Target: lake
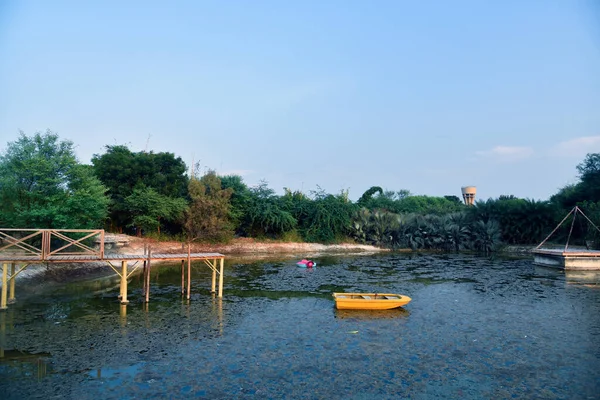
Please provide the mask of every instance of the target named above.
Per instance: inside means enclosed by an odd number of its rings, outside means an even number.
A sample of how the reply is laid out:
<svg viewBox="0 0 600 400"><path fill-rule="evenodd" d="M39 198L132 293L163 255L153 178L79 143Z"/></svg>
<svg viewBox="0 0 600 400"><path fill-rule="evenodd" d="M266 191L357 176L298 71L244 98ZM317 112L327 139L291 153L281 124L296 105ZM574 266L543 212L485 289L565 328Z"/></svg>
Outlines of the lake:
<svg viewBox="0 0 600 400"><path fill-rule="evenodd" d="M224 294L222 301L210 294L210 270L198 263L193 274L191 302L181 300L179 267L165 265L153 269L150 305L141 303L141 276L132 277L128 307L118 304L118 281L109 279L27 289L23 281L17 284L17 303L0 315L0 338L4 356L0 361L0 399L40 398L105 399L191 398L240 399L374 399L490 398L600 399L600 274L594 273L572 274L534 266L529 258L490 258L468 255L388 254L372 256L333 256L316 258L318 266L313 269L298 268L292 259L251 260L226 259ZM375 312L335 310L331 292L398 292L414 299L402 309Z"/></svg>

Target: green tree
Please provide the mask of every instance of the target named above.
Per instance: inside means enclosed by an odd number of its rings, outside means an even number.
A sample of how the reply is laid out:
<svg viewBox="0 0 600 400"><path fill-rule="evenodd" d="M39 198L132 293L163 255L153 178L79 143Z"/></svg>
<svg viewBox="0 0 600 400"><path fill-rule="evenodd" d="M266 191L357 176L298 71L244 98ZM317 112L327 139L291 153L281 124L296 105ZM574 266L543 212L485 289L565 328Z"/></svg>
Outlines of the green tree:
<svg viewBox="0 0 600 400"><path fill-rule="evenodd" d="M189 195L191 202L186 214L185 221L185 227L189 240L194 240L199 239L203 240L220 241L225 240L231 237L233 233L233 226L231 222L231 208L230 199L233 192L233 188L223 188L221 180L214 171L209 171L201 178L191 177L189 184Z"/></svg>
<svg viewBox="0 0 600 400"><path fill-rule="evenodd" d="M258 185L250 189L250 194L243 225L246 232L253 236L271 236L275 237L295 229L297 222L290 212L285 210L282 203L265 181L263 181Z"/></svg>
<svg viewBox="0 0 600 400"><path fill-rule="evenodd" d="M132 218L130 226L135 228L138 236L144 231L149 232L156 231L159 236L161 233L161 223L164 221L175 222L180 221L187 206L184 198L172 198L158 193L155 189L147 187L139 187L134 189L132 194L125 198L125 207Z"/></svg>
<svg viewBox="0 0 600 400"><path fill-rule="evenodd" d="M366 206L366 205L371 198L372 198L375 193L383 194L383 190L382 188L377 186L373 186L366 191L362 195L357 202L357 205L360 207Z"/></svg>
<svg viewBox="0 0 600 400"><path fill-rule="evenodd" d="M312 242L329 243L338 241L347 235L350 231L352 224L352 218L356 211L356 206L350 202L344 192L337 195L328 194L319 188L319 190L313 192L314 200L307 211L308 213L302 227L304 236L307 241Z"/></svg>
<svg viewBox="0 0 600 400"><path fill-rule="evenodd" d="M77 161L71 141L61 141L56 133L48 130L44 133L37 133L30 137L21 132L17 142L9 142L5 153L0 156L0 222L5 226L19 228L89 229L101 227L107 215L108 199L105 194L106 189L93 174L89 166L82 165Z"/></svg>
<svg viewBox="0 0 600 400"><path fill-rule="evenodd" d="M171 153L133 152L123 145L106 146L106 153L99 155L94 155L92 159L95 174L108 188L111 201L110 209L111 225L111 230L121 231L125 227L134 225L128 206L125 199L133 193L135 188L152 188L158 194L174 199L186 197L188 179L186 175L186 166L182 159Z"/></svg>
<svg viewBox="0 0 600 400"><path fill-rule="evenodd" d="M235 232L240 235L246 235L247 233L244 229L244 218L247 213L247 208L250 202L250 198L251 194L249 189L243 181L242 177L238 175L228 175L220 177L221 181L221 188L231 190L230 205L230 219Z"/></svg>
<svg viewBox="0 0 600 400"><path fill-rule="evenodd" d="M538 243L553 229L556 224L557 211L555 205L547 201L540 201L525 199L520 199L513 196L502 196L497 199L489 199L485 201L477 201L473 207L468 207L467 211L471 216L472 220L480 220L486 223L492 221L497 222L501 233L502 241L508 244L533 244Z"/></svg>
<svg viewBox="0 0 600 400"><path fill-rule="evenodd" d="M580 198L576 199L579 201L590 201L595 202L600 201L600 153L589 153L583 161L577 167L578 173L579 171L581 181L580 186Z"/></svg>
<svg viewBox="0 0 600 400"><path fill-rule="evenodd" d="M458 204L462 204L462 202L458 196L452 195L445 195L444 198L449 201Z"/></svg>

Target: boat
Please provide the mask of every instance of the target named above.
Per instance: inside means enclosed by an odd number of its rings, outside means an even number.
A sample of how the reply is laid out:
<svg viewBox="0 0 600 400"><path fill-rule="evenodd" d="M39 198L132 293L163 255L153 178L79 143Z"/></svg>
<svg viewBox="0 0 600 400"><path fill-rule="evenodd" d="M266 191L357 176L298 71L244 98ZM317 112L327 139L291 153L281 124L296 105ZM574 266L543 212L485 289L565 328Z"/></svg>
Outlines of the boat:
<svg viewBox="0 0 600 400"><path fill-rule="evenodd" d="M380 293L333 293L333 295L337 309L377 310L391 309L403 306L407 304L412 300L410 297L398 294Z"/></svg>
<svg viewBox="0 0 600 400"><path fill-rule="evenodd" d="M302 260L296 263L296 264L298 267L309 268L316 267L317 263L311 260L303 259Z"/></svg>

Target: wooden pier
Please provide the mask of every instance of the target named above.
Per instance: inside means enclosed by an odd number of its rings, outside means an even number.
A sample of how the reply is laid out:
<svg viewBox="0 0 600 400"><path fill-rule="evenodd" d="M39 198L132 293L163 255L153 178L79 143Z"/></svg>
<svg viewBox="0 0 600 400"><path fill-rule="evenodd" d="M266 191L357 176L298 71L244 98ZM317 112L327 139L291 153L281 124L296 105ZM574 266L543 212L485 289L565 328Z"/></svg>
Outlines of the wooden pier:
<svg viewBox="0 0 600 400"><path fill-rule="evenodd" d="M84 263L95 262L108 264L120 278L120 300L122 304L128 304L127 280L138 268L143 267L143 287L144 301L148 303L150 294L150 270L153 261L181 261L182 294L190 300L191 284L191 261L203 261L212 271L212 282L211 291L222 298L223 291L224 255L219 253L192 253L188 242L187 251L176 254L153 253L150 247L143 255L129 254L105 254L104 243L105 230L47 229L0 229L0 262L2 266L2 286L0 296L0 310L6 309L9 303L15 302L15 278L28 267L33 264ZM90 242L99 237L98 246L93 246ZM218 274L218 293L216 290Z"/></svg>
<svg viewBox="0 0 600 400"><path fill-rule="evenodd" d="M585 271L600 270L600 251L594 250L571 250L555 249L534 249L532 253L534 257L534 264L536 265L562 269L572 271Z"/></svg>
<svg viewBox="0 0 600 400"><path fill-rule="evenodd" d="M573 271L585 271L600 270L600 250L584 249L577 249L569 248L569 244L577 216L579 215L583 218L600 233L600 229L588 218L578 206L575 206L554 229L532 252L534 259L534 264L541 266L550 267ZM571 225L564 248L543 248L544 245L567 219L572 215Z"/></svg>

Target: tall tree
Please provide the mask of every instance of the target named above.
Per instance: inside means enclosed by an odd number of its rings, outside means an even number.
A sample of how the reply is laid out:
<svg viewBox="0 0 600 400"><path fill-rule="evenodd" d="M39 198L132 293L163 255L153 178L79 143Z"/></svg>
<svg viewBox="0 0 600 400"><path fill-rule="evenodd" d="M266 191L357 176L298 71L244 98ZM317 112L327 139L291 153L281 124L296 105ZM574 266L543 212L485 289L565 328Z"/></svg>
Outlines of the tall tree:
<svg viewBox="0 0 600 400"><path fill-rule="evenodd" d="M189 195L191 202L185 217L185 228L190 240L196 239L218 241L225 240L232 236L233 230L231 219L231 208L230 199L233 192L232 188L223 189L221 180L212 169L206 173L202 178L193 177L189 183Z"/></svg>
<svg viewBox="0 0 600 400"><path fill-rule="evenodd" d="M187 206L185 199L181 198L172 198L158 193L155 189L147 187L139 188L134 189L132 194L125 199L125 205L133 219L130 226L135 228L138 236L141 236L142 230L147 232L156 231L160 236L161 232L161 225L164 221L171 222L177 222L181 221Z"/></svg>
<svg viewBox="0 0 600 400"><path fill-rule="evenodd" d="M259 185L251 188L243 224L244 230L253 236L277 236L290 231L296 227L297 222L290 212L286 210L284 205L281 200L268 185L266 181L262 181Z"/></svg>
<svg viewBox="0 0 600 400"><path fill-rule="evenodd" d="M600 201L600 153L588 153L582 163L577 166L581 181L580 186L580 197L577 201L591 201L595 202Z"/></svg>
<svg viewBox="0 0 600 400"><path fill-rule="evenodd" d="M222 189L231 189L230 208L230 218L236 234L245 235L244 226L243 227L244 218L246 214L251 194L249 189L243 181L242 177L238 175L229 175L220 177Z"/></svg>
<svg viewBox="0 0 600 400"><path fill-rule="evenodd" d="M30 137L21 132L18 141L8 143L6 152L0 156L0 223L5 226L20 228L47 228L64 229L69 228L88 229L101 227L107 215L109 198L105 195L106 189L93 174L90 167L80 164L75 157L72 141L61 141L56 133L49 130L44 133L39 132Z"/></svg>
<svg viewBox="0 0 600 400"><path fill-rule="evenodd" d="M119 231L128 226L132 226L132 217L125 199L134 193L134 189L152 188L157 194L173 199L185 198L187 193L187 185L186 166L182 159L171 153L133 152L123 145L106 146L106 153L99 155L94 155L92 161L96 175L108 188L111 201L110 214L112 224L110 229Z"/></svg>

